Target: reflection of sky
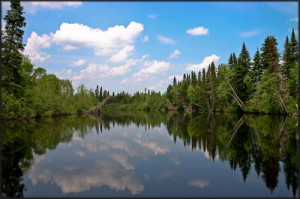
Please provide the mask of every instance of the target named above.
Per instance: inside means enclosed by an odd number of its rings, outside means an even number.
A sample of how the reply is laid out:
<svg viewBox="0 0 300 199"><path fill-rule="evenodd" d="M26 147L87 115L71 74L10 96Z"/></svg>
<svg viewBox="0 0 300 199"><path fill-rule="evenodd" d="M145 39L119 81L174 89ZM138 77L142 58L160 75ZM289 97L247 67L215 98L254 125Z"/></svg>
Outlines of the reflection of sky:
<svg viewBox="0 0 300 199"><path fill-rule="evenodd" d="M35 163L28 173L29 178L34 186L39 182L56 184L64 194L71 193L84 192L96 187L107 186L114 190L121 191L128 190L132 194L138 194L144 191L144 185L143 180L147 180L147 173L143 177L139 178L134 171L136 166L136 158L145 160L150 156L163 155L170 152L169 143L169 136L162 136L161 132L164 128L159 128L151 130L146 133L142 130L138 129L128 132L121 128L109 131L105 131L100 135L96 135L93 131L83 139L74 133L72 143L64 146L60 143L60 151L52 151L41 156L35 156ZM69 161L60 161L58 166L52 166L48 164L50 160L55 164L58 154L60 156L64 155ZM169 159L177 166L180 162L179 158L175 156ZM158 142L157 138L165 138ZM81 162L80 166L76 166L78 162ZM161 177L166 178L167 176Z"/></svg>
<svg viewBox="0 0 300 199"><path fill-rule="evenodd" d="M234 196L237 189L243 194L237 196L249 196L249 190L259 190L257 196L269 196L270 192L265 187L261 179L258 179L254 171L251 171L247 180L250 183L244 184L242 177L241 172L233 172L230 168L227 162L214 161L207 159L208 153L197 150L192 151L188 148L184 146L182 141L178 140L174 143L172 137L168 135L165 126L157 127L146 131L142 128L138 128L133 125L124 128L116 126L97 135L94 129L87 134L84 139L80 138L78 133L74 133L71 144L60 143L56 150L50 151L41 156L35 155L35 161L27 175L31 184L25 186L29 188L26 197L37 194L34 190L40 185L54 186L60 190L64 196L72 194L86 193L88 197L92 190L98 190L96 196L119 196L120 193L141 196L224 196L222 195Z"/></svg>

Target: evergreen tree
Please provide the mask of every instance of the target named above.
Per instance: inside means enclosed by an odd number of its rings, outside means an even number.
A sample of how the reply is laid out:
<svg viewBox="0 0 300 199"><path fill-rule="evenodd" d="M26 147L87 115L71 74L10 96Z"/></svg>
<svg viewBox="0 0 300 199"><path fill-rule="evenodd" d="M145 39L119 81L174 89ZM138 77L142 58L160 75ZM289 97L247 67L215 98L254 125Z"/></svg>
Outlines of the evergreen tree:
<svg viewBox="0 0 300 199"><path fill-rule="evenodd" d="M206 81L206 73L205 68L203 68L202 73L202 79L203 89Z"/></svg>
<svg viewBox="0 0 300 199"><path fill-rule="evenodd" d="M235 53L231 53L229 58L228 61L228 66L231 68L235 65L237 64L237 59Z"/></svg>
<svg viewBox="0 0 300 199"><path fill-rule="evenodd" d="M173 82L173 86L176 86L177 85L177 81L175 76L174 75Z"/></svg>
<svg viewBox="0 0 300 199"><path fill-rule="evenodd" d="M199 70L198 75L198 76L197 80L200 85L201 83L201 72Z"/></svg>
<svg viewBox="0 0 300 199"><path fill-rule="evenodd" d="M253 71L252 75L253 83L256 84L260 81L261 77L262 70L263 68L261 60L261 56L259 51L258 48L254 56L253 61L253 66L252 73Z"/></svg>
<svg viewBox="0 0 300 199"><path fill-rule="evenodd" d="M288 85L289 91L291 96L295 98L299 95L297 95L298 81L298 75L299 65L298 67L299 61L299 44L295 35L294 29L292 29L291 38L289 45L290 54L290 58L287 64L284 69L285 69L285 73L287 74L288 79Z"/></svg>
<svg viewBox="0 0 300 199"><path fill-rule="evenodd" d="M251 58L249 53L246 47L245 43L243 43L241 51L238 58L238 61L237 61L239 65L243 66L245 68L245 72L247 69L247 73L250 69L250 64Z"/></svg>
<svg viewBox="0 0 300 199"><path fill-rule="evenodd" d="M236 65L237 63L237 59L235 53L233 53L232 56L233 61L233 65Z"/></svg>
<svg viewBox="0 0 300 199"><path fill-rule="evenodd" d="M286 76L287 77L289 76L289 72L292 67L293 63L292 65L292 58L291 45L289 41L288 36L286 36L286 38L284 46L284 50L282 58L284 63L283 64L283 72Z"/></svg>
<svg viewBox="0 0 300 199"><path fill-rule="evenodd" d="M191 82L194 87L197 83L197 78L196 73L197 72L193 71L191 73Z"/></svg>
<svg viewBox="0 0 300 199"><path fill-rule="evenodd" d="M245 44L246 43L243 43L242 48L237 61L237 64L234 65L233 70L233 74L234 74L231 79L231 82L236 93L240 99L244 102L249 98L249 90L247 86L244 81L245 78L250 68L250 56Z"/></svg>
<svg viewBox="0 0 300 199"><path fill-rule="evenodd" d="M299 60L299 46L295 33L293 28L292 30L290 44L291 55L291 59L292 63L297 63Z"/></svg>
<svg viewBox="0 0 300 199"><path fill-rule="evenodd" d="M4 19L6 22L2 40L2 61L1 59L3 70L2 69L3 79L3 87L10 93L14 93L16 96L18 91L20 87L21 76L20 78L19 70L21 66L23 56L20 52L24 50L24 46L22 42L24 31L21 29L26 26L25 17L22 15L24 14L22 5L21 5L20 1L12 0L10 4L10 9L6 11L6 15Z"/></svg>
<svg viewBox="0 0 300 199"><path fill-rule="evenodd" d="M265 40L261 49L262 53L261 55L262 57L262 64L264 69L268 69L270 72L271 73L277 73L279 69L278 65L279 61L279 55L277 47L278 44L277 41L274 36L268 36Z"/></svg>
<svg viewBox="0 0 300 199"><path fill-rule="evenodd" d="M99 86L97 85L95 90L95 94L96 98L99 98Z"/></svg>
<svg viewBox="0 0 300 199"><path fill-rule="evenodd" d="M229 59L228 58L228 63L229 67L232 67L234 65L233 56L231 52Z"/></svg>
<svg viewBox="0 0 300 199"><path fill-rule="evenodd" d="M99 95L99 99L102 100L103 98L103 94L102 87L101 85Z"/></svg>

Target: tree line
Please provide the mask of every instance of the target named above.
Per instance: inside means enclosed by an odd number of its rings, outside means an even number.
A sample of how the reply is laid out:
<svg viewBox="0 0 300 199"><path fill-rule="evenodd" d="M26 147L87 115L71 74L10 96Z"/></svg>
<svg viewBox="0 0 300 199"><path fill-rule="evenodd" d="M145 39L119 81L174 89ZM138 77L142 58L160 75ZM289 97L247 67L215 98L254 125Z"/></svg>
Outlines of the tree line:
<svg viewBox="0 0 300 199"><path fill-rule="evenodd" d="M182 80L178 82L174 76L173 84L169 85L165 93L147 90L130 94L124 91L118 93L110 92L97 85L95 90L89 89L83 84L79 85L75 92L71 81L67 79L59 79L55 74L48 74L44 68L40 67L35 68L28 57L22 54L25 45L22 43L24 31L22 30L26 25L23 9L20 1L12 0L4 18L6 22L4 31L2 31L1 76L2 118L21 118L51 116L67 114L78 114L83 113L95 107L109 96L108 104L105 110L126 110L130 109L149 110L160 110L165 111L176 110L206 112L218 111L235 112L248 112L278 114L289 114L297 112L298 63L299 65L298 54L299 45L293 28L290 38L286 37L283 54L278 53L277 42L274 36L267 36L261 48L256 51L252 60L244 42L238 58L235 53L231 53L227 64L221 64L217 67L213 61L206 70L184 74Z"/></svg>
<svg viewBox="0 0 300 199"><path fill-rule="evenodd" d="M293 28L290 37L286 36L283 53L281 57L277 47L278 43L274 36L268 36L264 41L261 48L256 50L254 57L251 59L250 54L246 47L245 43L242 44L242 48L238 57L233 53L231 53L227 64L221 64L216 68L214 61L209 65L207 70L203 69L197 73L193 71L189 74L184 74L182 81L177 81L174 76L173 84L168 86L166 94L171 105L177 109L185 109L201 111L233 111L278 114L288 114L297 112L297 101L298 97L297 93L298 81L298 65L299 63L298 56L299 45Z"/></svg>

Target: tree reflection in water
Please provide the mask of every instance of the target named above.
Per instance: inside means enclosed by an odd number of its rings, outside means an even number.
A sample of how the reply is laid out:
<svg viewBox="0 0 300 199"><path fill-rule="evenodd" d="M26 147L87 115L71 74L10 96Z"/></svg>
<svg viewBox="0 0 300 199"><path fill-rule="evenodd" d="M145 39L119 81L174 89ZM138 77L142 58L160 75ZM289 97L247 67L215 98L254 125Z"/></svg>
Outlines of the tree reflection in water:
<svg viewBox="0 0 300 199"><path fill-rule="evenodd" d="M101 115L98 117L65 117L57 119L42 119L23 122L3 122L2 145L2 190L1 197L22 197L26 188L23 181L23 176L31 167L34 161L34 154L44 155L48 150L55 150L59 143L67 143L72 142L72 137L75 131L79 133L79 137L84 138L93 128L99 135L104 130L108 130L112 128L116 125L124 127L134 124L138 127L145 128L145 131L154 127L166 126L167 132L173 139L176 144L178 139L182 140L185 147L190 147L194 150L198 149L204 152L210 158L214 160L218 159L224 162L228 162L232 170L240 169L243 180L247 183L247 178L252 166L257 174L264 182L266 186L272 192L277 188L279 172L283 170L285 174L285 180L287 189L291 189L295 197L297 191L299 175L297 149L297 132L296 119L288 117L272 117L265 115L254 115L214 114L193 116L189 115L173 114L169 114L165 115L157 112L120 112L122 113L107 115Z"/></svg>

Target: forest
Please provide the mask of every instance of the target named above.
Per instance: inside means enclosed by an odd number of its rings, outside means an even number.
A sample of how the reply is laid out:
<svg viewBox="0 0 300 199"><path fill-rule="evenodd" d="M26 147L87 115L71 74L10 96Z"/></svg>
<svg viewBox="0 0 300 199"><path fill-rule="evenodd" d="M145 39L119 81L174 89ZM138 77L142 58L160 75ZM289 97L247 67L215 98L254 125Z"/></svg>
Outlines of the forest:
<svg viewBox="0 0 300 199"><path fill-rule="evenodd" d="M29 57L23 54L24 46L22 42L26 22L22 5L19 1L11 1L11 5L4 18L6 22L4 30L1 34L2 41L1 82L1 119L45 117L79 114L103 111L132 110L159 110L164 112L171 111L206 112L232 112L274 114L286 114L293 115L297 114L298 86L299 43L294 30L285 39L283 52L279 53L277 39L273 36L267 36L261 47L257 49L252 59L244 42L238 57L234 52L230 54L228 62L216 66L214 62L209 65L207 70L195 71L183 75L183 79L179 81L174 77L172 84L167 87L165 93L156 92L145 88L144 92L139 91L133 94L124 91L116 93L107 90L98 84L95 89L88 88L83 84L74 89L71 81L67 79L59 79L55 74L48 74L44 68L40 67L35 68Z"/></svg>

